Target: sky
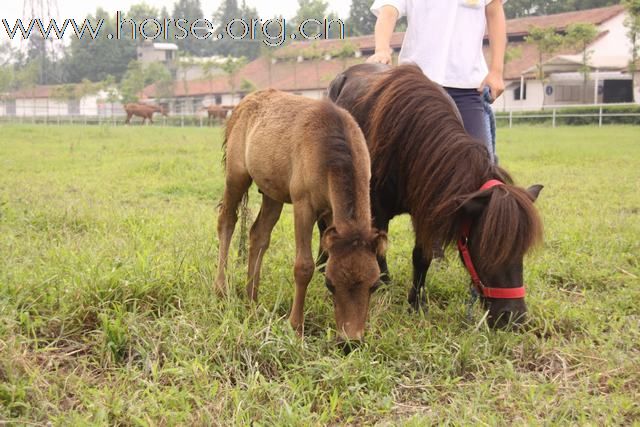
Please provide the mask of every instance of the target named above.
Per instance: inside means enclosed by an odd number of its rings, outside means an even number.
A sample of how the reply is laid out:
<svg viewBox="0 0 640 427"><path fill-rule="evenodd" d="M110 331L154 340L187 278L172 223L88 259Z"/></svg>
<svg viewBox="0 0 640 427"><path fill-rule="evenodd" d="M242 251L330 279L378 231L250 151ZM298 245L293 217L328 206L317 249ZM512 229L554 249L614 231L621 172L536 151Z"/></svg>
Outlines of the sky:
<svg viewBox="0 0 640 427"><path fill-rule="evenodd" d="M108 10L113 14L117 11L127 11L132 4L143 2L145 0L110 0L106 2L102 0L57 0L57 6L58 12L53 17L64 19L77 19L84 18L87 14L95 11L98 6ZM298 0L247 0L248 5L256 8L260 14L259 18L267 19L279 15L289 18L293 16L297 9ZM15 19L23 17L23 0L0 0L3 4L0 8L0 19L6 18L11 23L15 22ZM336 11L340 17L347 18L351 0L328 0L330 11ZM210 18L221 2L221 0L201 0L204 16L203 18ZM170 13L176 0L154 0L146 2L159 9L166 6ZM29 4L33 2L37 4L42 3L46 4L48 0L27 0ZM43 16L42 19L48 19L48 16Z"/></svg>

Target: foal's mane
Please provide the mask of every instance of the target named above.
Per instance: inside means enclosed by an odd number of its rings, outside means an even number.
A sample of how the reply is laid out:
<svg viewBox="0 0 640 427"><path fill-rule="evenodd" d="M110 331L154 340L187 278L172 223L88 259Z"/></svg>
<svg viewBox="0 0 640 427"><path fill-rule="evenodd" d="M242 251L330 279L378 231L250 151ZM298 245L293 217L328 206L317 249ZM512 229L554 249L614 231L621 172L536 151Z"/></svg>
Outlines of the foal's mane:
<svg viewBox="0 0 640 427"><path fill-rule="evenodd" d="M397 180L398 195L411 213L418 241L428 250L435 240L448 245L459 237L461 224L466 218L462 206L464 202L478 196L480 187L490 179L499 179L507 185L487 191L491 197L477 226L481 228L485 241L479 243L486 255L486 268L492 269L514 257L522 255L541 238L541 223L531 198L525 190L513 185L513 180L505 170L494 165L485 146L466 133L455 106L444 90L429 80L417 66L404 65L385 72L375 81L356 107L368 113L364 119L364 127L372 157L373 186L382 189L387 177L394 176Z"/></svg>

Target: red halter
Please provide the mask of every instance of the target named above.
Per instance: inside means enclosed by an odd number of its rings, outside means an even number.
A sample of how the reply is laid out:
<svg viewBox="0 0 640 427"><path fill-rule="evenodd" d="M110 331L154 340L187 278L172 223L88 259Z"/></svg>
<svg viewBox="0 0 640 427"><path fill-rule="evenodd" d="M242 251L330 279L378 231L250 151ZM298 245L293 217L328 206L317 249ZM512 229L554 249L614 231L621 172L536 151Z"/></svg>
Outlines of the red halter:
<svg viewBox="0 0 640 427"><path fill-rule="evenodd" d="M479 295L489 298L500 299L516 299L525 297L525 288L522 286L515 288L504 288L488 287L483 284L472 261L468 245L468 240L470 236L471 226L471 222L467 221L462 227L461 237L458 242L458 248L462 256L465 265L471 277L473 283ZM481 187L480 191L488 190L494 187L504 185L503 182L496 180L490 180Z"/></svg>

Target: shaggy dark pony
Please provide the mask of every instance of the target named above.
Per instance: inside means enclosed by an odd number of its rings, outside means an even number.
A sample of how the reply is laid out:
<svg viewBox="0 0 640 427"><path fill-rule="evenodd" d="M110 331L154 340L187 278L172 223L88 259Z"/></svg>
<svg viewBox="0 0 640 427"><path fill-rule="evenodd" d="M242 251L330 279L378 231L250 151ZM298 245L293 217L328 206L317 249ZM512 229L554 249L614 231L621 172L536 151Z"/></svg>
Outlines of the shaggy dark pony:
<svg viewBox="0 0 640 427"><path fill-rule="evenodd" d="M416 243L413 255L414 271L414 284L409 300L414 307L418 306L427 271L433 256L432 251L434 244L448 244L460 240L465 228L469 228L468 247L482 283L497 288L523 287L522 261L525 254L542 239L542 224L534 205L542 186L534 186L528 190L514 185L513 180L505 170L493 164L485 147L466 133L455 105L443 89L428 79L418 67L405 65L391 69L382 65L364 64L349 68L332 82L329 92L331 100L352 113L364 132L371 155L372 164L371 201L376 228L387 231L389 222L396 215L410 213L413 222ZM521 318L527 310L523 298L509 299L482 298L490 310L490 323L511 317ZM496 179L505 184L482 190L484 184ZM382 272L388 272L385 258L380 258Z"/></svg>

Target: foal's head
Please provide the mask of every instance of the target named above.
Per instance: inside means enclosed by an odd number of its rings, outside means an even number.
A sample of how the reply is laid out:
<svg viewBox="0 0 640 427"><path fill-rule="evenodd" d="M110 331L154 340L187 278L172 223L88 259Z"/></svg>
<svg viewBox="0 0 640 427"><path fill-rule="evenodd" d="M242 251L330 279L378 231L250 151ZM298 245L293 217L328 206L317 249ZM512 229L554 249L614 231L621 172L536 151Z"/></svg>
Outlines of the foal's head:
<svg viewBox="0 0 640 427"><path fill-rule="evenodd" d="M519 325L525 320L527 309L524 297L523 258L527 251L542 238L542 223L533 204L538 197L543 186L536 185L527 190L511 185L500 185L487 190L482 190L468 197L461 205L463 223L467 224L468 232L461 242L462 246L466 246L470 260L464 260L464 251L459 249L468 269L470 264L479 277L481 302L488 311L488 322L491 327L504 327L510 324Z"/></svg>
<svg viewBox="0 0 640 427"><path fill-rule="evenodd" d="M325 272L326 278L325 283L333 298L338 333L341 341L359 341L363 339L369 304L370 296L379 286L380 271L376 257L384 255L387 244L387 233L373 230L367 233L356 233L342 236L335 227L331 227L325 231L322 240L322 248L329 254Z"/></svg>

